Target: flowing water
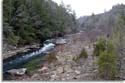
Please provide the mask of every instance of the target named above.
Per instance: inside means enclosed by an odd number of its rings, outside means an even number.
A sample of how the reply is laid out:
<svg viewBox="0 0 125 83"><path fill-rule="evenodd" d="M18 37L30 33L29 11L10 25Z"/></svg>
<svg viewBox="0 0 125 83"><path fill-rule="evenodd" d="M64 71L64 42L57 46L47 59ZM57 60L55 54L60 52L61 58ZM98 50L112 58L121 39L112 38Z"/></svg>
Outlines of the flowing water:
<svg viewBox="0 0 125 83"><path fill-rule="evenodd" d="M3 74L5 74L8 70L18 68L24 67L22 66L24 65L34 58L38 58L37 57L39 58L41 55L42 57L46 54L44 53L47 52L53 49L55 46L53 43L49 43L47 44L43 44L45 45L41 48L33 52L30 52L24 53L21 55L18 56L20 57L13 58L11 57L6 60L3 61Z"/></svg>

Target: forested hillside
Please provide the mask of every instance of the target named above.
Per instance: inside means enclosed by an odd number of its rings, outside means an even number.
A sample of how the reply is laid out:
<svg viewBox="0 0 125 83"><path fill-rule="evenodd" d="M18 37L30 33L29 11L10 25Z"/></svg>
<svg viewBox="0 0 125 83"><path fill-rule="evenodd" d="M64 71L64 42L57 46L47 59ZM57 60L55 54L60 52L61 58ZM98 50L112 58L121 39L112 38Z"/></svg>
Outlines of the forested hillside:
<svg viewBox="0 0 125 83"><path fill-rule="evenodd" d="M76 31L77 22L76 21L75 14L70 8L70 6L65 6L62 2L62 4L58 6L57 4L50 0L3 0L3 38L4 42L6 42L11 45L20 46L26 45L34 43L39 43L44 41L45 39L55 37L64 35L66 33L72 33Z"/></svg>

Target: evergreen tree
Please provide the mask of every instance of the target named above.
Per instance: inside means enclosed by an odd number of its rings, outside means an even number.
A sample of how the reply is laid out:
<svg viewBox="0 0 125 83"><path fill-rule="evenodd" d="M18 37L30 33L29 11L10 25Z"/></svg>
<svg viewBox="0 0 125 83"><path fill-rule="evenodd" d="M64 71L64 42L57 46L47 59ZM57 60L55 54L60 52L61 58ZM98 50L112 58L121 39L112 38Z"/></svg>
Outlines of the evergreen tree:
<svg viewBox="0 0 125 83"><path fill-rule="evenodd" d="M113 43L109 40L105 41L107 40L102 39L98 41L100 42L98 43L97 43L95 51L95 53L99 56L97 62L98 67L99 75L101 78L109 80L110 78L110 80L115 79L115 77L118 73L118 69L117 60L116 53L115 55Z"/></svg>

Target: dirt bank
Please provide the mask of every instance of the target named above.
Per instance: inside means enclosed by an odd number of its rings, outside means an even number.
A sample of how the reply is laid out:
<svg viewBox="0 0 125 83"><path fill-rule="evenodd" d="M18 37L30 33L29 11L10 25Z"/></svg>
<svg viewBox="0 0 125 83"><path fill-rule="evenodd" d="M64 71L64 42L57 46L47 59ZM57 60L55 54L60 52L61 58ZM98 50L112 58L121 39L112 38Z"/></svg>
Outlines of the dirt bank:
<svg viewBox="0 0 125 83"><path fill-rule="evenodd" d="M26 52L30 50L39 48L39 44L29 45L25 45L27 46L21 47L11 46L7 44L3 44L2 54L2 58L5 59L9 57L11 57L17 54L17 53L21 53Z"/></svg>

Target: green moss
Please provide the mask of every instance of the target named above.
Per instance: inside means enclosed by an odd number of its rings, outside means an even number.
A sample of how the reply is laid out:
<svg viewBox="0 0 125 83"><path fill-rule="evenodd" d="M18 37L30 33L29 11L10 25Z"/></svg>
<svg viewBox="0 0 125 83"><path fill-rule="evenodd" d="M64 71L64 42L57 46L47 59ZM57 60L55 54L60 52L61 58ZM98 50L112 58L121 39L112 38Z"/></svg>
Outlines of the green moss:
<svg viewBox="0 0 125 83"><path fill-rule="evenodd" d="M26 67L27 68L29 73L32 73L39 68L41 64L45 61L46 57L43 57L42 56L34 58L24 65L24 67Z"/></svg>

